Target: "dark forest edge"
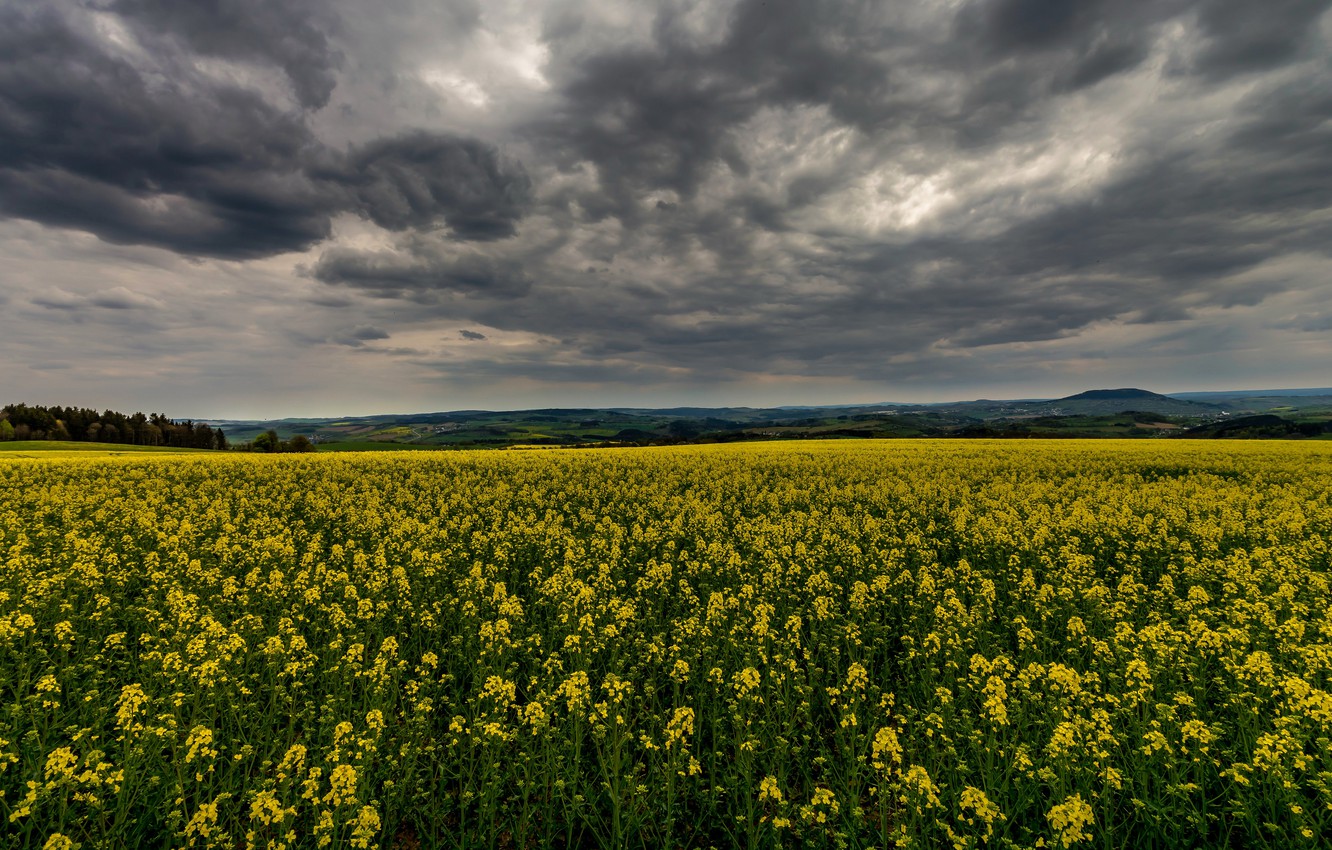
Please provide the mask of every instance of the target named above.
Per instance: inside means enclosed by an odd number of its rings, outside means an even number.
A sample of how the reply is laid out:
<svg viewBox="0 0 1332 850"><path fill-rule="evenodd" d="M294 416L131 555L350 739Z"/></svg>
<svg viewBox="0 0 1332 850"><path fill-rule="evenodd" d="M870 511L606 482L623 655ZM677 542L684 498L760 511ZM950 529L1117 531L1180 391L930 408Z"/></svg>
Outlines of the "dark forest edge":
<svg viewBox="0 0 1332 850"><path fill-rule="evenodd" d="M232 450L266 453L301 453L314 451L315 447L308 437L299 434L286 441L271 429L257 435L249 442L231 443L222 428L191 420L173 420L162 414L137 412L131 415L109 410L99 412L90 408L31 405L20 403L0 407L0 442L24 442L81 443L221 451Z"/></svg>
<svg viewBox="0 0 1332 850"><path fill-rule="evenodd" d="M19 403L0 407L0 442L17 441L59 441L208 450L226 450L232 447L223 429L188 420L178 421L157 413L142 413L126 414L110 410L98 411L88 408L31 405Z"/></svg>

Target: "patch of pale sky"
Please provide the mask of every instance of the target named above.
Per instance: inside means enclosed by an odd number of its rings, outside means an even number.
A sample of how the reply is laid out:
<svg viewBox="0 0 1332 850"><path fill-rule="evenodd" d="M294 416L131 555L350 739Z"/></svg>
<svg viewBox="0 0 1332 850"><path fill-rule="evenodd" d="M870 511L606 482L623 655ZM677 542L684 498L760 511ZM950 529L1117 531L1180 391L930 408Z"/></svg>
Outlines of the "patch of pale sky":
<svg viewBox="0 0 1332 850"><path fill-rule="evenodd" d="M510 86L515 82L520 82L538 90L550 89L550 81L545 77L544 69L549 59L549 49L541 40L533 17L515 22L506 20L503 27L495 29L487 28L477 34L478 47L488 58L492 66L505 72L508 79L500 82Z"/></svg>
<svg viewBox="0 0 1332 850"><path fill-rule="evenodd" d="M397 246L398 236L363 217L347 213L336 215L332 220L332 233L328 243L341 248L363 251L390 250ZM327 244L312 249L306 256L317 255Z"/></svg>
<svg viewBox="0 0 1332 850"><path fill-rule="evenodd" d="M452 70L436 68L426 68L421 73L421 77L425 82L439 90L447 97L453 97L468 105L478 109L485 108L491 101L490 94L478 82Z"/></svg>
<svg viewBox="0 0 1332 850"><path fill-rule="evenodd" d="M734 133L734 140L741 155L755 176L755 183L782 185L803 171L823 169L854 150L858 139L857 131L835 121L826 105L799 105L764 106L756 110L753 116L738 126Z"/></svg>
<svg viewBox="0 0 1332 850"><path fill-rule="evenodd" d="M145 50L128 26L117 15L93 9L84 10L85 19L99 38L117 54L141 61L148 61L153 58L149 51Z"/></svg>

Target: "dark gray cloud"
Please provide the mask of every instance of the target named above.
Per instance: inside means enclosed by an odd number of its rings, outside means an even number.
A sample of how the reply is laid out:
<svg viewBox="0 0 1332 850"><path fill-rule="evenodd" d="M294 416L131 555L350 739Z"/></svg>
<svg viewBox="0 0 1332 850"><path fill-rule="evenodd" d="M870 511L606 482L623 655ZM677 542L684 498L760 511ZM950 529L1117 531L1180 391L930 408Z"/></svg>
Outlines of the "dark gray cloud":
<svg viewBox="0 0 1332 850"><path fill-rule="evenodd" d="M152 79L96 41L96 33L78 29L53 6L42 4L0 5L0 155L0 212L56 225L89 230L112 242L153 244L195 254L258 256L318 240L328 234L328 220L315 190L299 175L298 152L311 140L300 123L264 102L257 94L228 86L207 84L204 103L195 98L202 83L180 67L168 69L174 79Z"/></svg>
<svg viewBox="0 0 1332 850"><path fill-rule="evenodd" d="M62 293L55 293L48 295L40 295L35 297L30 301L35 305L47 309L53 310L74 311L82 308L84 301L74 298Z"/></svg>
<svg viewBox="0 0 1332 850"><path fill-rule="evenodd" d="M387 330L371 325L363 325L341 333L335 334L328 340L338 345L356 349L364 347L367 342L377 342L390 339L391 335ZM306 345L314 345L327 341L296 330L289 330L290 335L299 342ZM378 346L374 350L381 350Z"/></svg>
<svg viewBox="0 0 1332 850"><path fill-rule="evenodd" d="M348 187L357 202L357 209L381 227L396 231L433 226L442 219L460 239L485 240L510 237L530 200L530 180L519 164L504 160L492 146L473 140L416 132L407 135L378 140L353 151L337 172L328 173L328 177Z"/></svg>
<svg viewBox="0 0 1332 850"><path fill-rule="evenodd" d="M271 61L281 67L307 108L327 102L337 55L301 7L256 2L254 10L211 4L165 4L135 1L115 4L116 17L100 20L59 4L0 4L0 214L93 232L109 242L157 246L188 255L247 259L304 249L330 236L333 216L349 211L390 229L447 225L458 239L491 239L510 234L526 200L527 179L520 164L502 159L492 146L450 134L408 131L345 150L321 143L311 130L306 108L287 109L267 98L261 87L241 85L232 75L206 73L195 60L199 54ZM136 46L123 43L137 32L144 40Z"/></svg>
<svg viewBox="0 0 1332 850"><path fill-rule="evenodd" d="M119 311L136 311L158 309L161 305L153 299L137 293L123 286L118 286L113 288L96 291L85 295L72 293L56 288L45 291L30 299L31 304L45 309L75 312L84 311L91 307Z"/></svg>
<svg viewBox="0 0 1332 850"><path fill-rule="evenodd" d="M389 339L390 335L386 330L372 326L362 326L353 330L352 335L355 339L366 341Z"/></svg>
<svg viewBox="0 0 1332 850"><path fill-rule="evenodd" d="M95 306L115 310L135 310L154 309L160 306L151 299L123 287L117 287L95 293L89 297L89 303Z"/></svg>
<svg viewBox="0 0 1332 850"><path fill-rule="evenodd" d="M630 229L714 258L752 264L755 232L790 230L793 216L847 186L846 173L812 171L789 176L779 202L737 194L725 212L690 202L721 174L743 179L751 172L740 136L760 111L812 105L858 133L850 138L875 161L927 171L1008 143L1050 148L1060 142L1057 111L1088 87L1141 67L1154 50L1195 98L1211 95L1229 74L1301 61L1318 42L1323 60L1315 74L1268 86L1235 104L1206 148L1148 134L1123 152L1114 177L1080 198L1052 199L1049 211L1034 215L1021 209L1035 186L990 195L972 188L975 205L941 234L897 233L883 241L822 233L825 251L789 255L796 277L837 283L821 295L776 291L748 275L701 285L688 309L711 311L714 320L681 328L649 313L641 330L656 347L696 363L700 352L735 364L780 351L809 373L857 370L852 363L941 343L965 348L1060 338L1101 321L1179 320L1203 308L1254 304L1283 289L1280 282L1220 283L1290 251L1325 252L1329 225L1316 215L1332 204L1332 145L1327 145L1327 54L1312 24L1328 3L1280 3L1254 27L1252 3L1062 3L1016 0L969 4L942 28L912 29L874 4L740 3L719 40L703 45L675 36L669 13L659 17L652 43L583 60L571 69L555 137L571 160L596 162L599 185L580 205L592 221L614 212ZM776 294L762 322L727 317L724 289L756 298ZM652 216L638 200L655 189L673 192L686 207L658 203ZM965 220L988 207L1008 210L997 231ZM872 323L893 329L890 340L848 330ZM1183 27L1185 49L1171 45L1167 25ZM913 90L911 81L934 76L938 85ZM846 352L835 338L854 341Z"/></svg>
<svg viewBox="0 0 1332 850"><path fill-rule="evenodd" d="M593 219L612 214L632 220L635 196L651 189L669 189L687 201L718 167L744 177L749 171L733 133L766 106L823 104L845 123L871 127L889 118L895 76L885 53L911 36L877 19L876 4L782 0L744 0L731 15L720 42L700 45L679 19L682 7L664 5L654 22L651 44L608 48L562 68L561 106L555 115L531 128L554 144L557 161L566 166L583 160L596 163L601 180L597 192L575 198ZM556 43L581 39L584 25L577 19L558 18L546 33Z"/></svg>
<svg viewBox="0 0 1332 850"><path fill-rule="evenodd" d="M404 298L429 302L444 294L452 293L506 299L525 295L533 283L520 261L472 252L458 254L440 250L428 243L418 242L404 251L379 251L373 252L333 249L325 252L313 269L313 276L321 282L349 286L382 298Z"/></svg>
<svg viewBox="0 0 1332 850"><path fill-rule="evenodd" d="M226 330L242 349L272 338L276 357L318 348L375 393L397 385L401 399L430 398L441 384L480 388L564 383L644 395L743 386L815 387L969 387L1028 376L1028 393L1061 372L1122 383L1148 365L1152 374L1197 375L1198 362L1248 370L1231 348L1280 373L1312 374L1323 356L1332 240L1332 0L1087 0L976 0L953 4L859 0L720 0L389 3L373 16L351 2L177 3L153 0L0 5L0 216L94 234L104 241L232 262L173 268L263 301ZM215 309L161 282L140 288L128 276L82 279L64 267L43 291L35 271L12 287L25 315L91 327L133 321L188 327ZM125 247L114 262L147 263L147 254ZM79 263L107 257L80 242Z"/></svg>
<svg viewBox="0 0 1332 850"><path fill-rule="evenodd" d="M1222 75L1288 64L1320 41L1315 20L1329 7L1329 0L1294 0L1258 5L1240 0L1135 0L1068 3L1057 0L982 0L964 5L952 18L919 19L888 4L834 0L741 0L714 41L703 43L681 32L679 6L666 5L655 18L651 42L582 55L560 69L562 106L554 117L532 128L553 143L558 163L594 162L600 179L596 190L575 199L593 219L612 213L632 221L637 213L633 199L652 189L669 190L688 200L719 169L744 178L750 169L736 134L762 110L810 106L825 109L841 124L861 130L884 155L909 154L914 144L937 146L937 154L1041 136L1048 131L1045 113L1063 97L1142 66L1168 23L1184 27L1197 49L1173 58L1177 73L1216 82ZM787 204L798 206L817 199L833 177L797 180L790 183ZM548 34L555 40L577 41L583 24L561 17ZM776 223L773 209L755 205L755 223Z"/></svg>
<svg viewBox="0 0 1332 850"><path fill-rule="evenodd" d="M136 28L177 40L199 55L272 64L283 71L301 104L318 108L327 104L336 82L335 74L343 55L332 45L330 37L341 25L327 3L316 0L285 0L279 3L262 0L236 0L181 3L170 0L117 0L109 7Z"/></svg>
<svg viewBox="0 0 1332 850"><path fill-rule="evenodd" d="M1259 4L1236 0L1212 0L1201 5L1197 14L1199 24L1208 41L1198 58L1199 70L1214 76L1266 70L1288 63L1318 43L1317 20L1329 9L1329 0L1283 0Z"/></svg>

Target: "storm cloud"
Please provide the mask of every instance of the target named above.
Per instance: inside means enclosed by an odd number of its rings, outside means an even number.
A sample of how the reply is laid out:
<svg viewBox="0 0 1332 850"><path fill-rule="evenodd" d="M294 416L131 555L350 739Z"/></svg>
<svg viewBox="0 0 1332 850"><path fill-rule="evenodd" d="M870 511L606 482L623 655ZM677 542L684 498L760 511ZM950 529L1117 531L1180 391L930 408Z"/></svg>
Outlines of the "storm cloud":
<svg viewBox="0 0 1332 850"><path fill-rule="evenodd" d="M0 2L0 189L7 321L74 321L104 364L116 347L94 335L119 333L131 318L177 341L227 294L248 311L211 327L203 359L216 364L255 348L364 377L351 408L379 409L374 392L392 392L392 404L434 407L438 393L461 393L460 405L617 401L677 403L732 392L735 404L996 394L1055 394L1101 383L1172 389L1314 382L1330 349L1325 337L1332 236L1332 0L1089 0L974 0L960 3L806 0L490 3L393 0L373 15L351 2L166 3L159 0ZM15 331L0 353L23 362L29 336ZM301 403L340 409L333 385Z"/></svg>
<svg viewBox="0 0 1332 850"><path fill-rule="evenodd" d="M0 166L0 212L49 224L86 230L114 243L153 245L187 255L245 260L305 249L330 237L332 218L342 212L363 216L390 230L447 226L460 240L506 236L523 211L529 181L518 164L502 160L494 148L478 140L411 130L357 147L335 148L320 141L309 126L309 111L327 103L339 56L300 4L178 4L128 0L99 13L53 4L5 3L0 10ZM285 81L296 101L285 105L280 95ZM240 66L209 64L214 57Z"/></svg>

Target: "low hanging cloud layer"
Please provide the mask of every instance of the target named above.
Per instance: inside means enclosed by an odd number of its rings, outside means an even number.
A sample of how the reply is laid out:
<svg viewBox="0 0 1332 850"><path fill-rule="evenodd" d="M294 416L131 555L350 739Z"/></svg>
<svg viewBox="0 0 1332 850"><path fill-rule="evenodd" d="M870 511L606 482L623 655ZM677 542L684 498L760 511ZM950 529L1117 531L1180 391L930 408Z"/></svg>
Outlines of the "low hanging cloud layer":
<svg viewBox="0 0 1332 850"><path fill-rule="evenodd" d="M64 403L151 406L210 416L563 404L785 403L1056 394L1101 385L1145 385L1157 390L1327 384L1332 218L1332 0L911 1L805 0L493 3L392 0L368 12L362 3L278 0L199 4L146 0L0 0L0 358L23 365L13 391Z"/></svg>

